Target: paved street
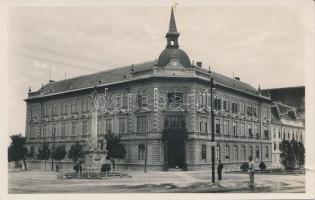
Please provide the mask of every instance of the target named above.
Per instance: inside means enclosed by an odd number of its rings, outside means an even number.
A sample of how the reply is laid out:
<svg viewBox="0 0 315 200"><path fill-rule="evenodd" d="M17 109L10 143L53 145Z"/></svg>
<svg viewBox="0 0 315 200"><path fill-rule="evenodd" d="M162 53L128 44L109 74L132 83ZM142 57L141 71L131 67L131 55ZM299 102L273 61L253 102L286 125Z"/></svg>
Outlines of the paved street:
<svg viewBox="0 0 315 200"><path fill-rule="evenodd" d="M168 192L172 193L177 192L199 192L203 193L208 192L279 192L305 192L305 175L255 175L255 181L256 185L253 191L248 186L249 182L247 174L223 174L223 180L214 185L210 181L210 171L205 171L183 172L182 171L162 172L150 172L146 173L140 172L129 172L132 178L119 178L87 180L85 179L57 179L55 172L31 171L13 171L9 173L9 193L67 193L76 192L85 193L120 192L155 192L159 193Z"/></svg>

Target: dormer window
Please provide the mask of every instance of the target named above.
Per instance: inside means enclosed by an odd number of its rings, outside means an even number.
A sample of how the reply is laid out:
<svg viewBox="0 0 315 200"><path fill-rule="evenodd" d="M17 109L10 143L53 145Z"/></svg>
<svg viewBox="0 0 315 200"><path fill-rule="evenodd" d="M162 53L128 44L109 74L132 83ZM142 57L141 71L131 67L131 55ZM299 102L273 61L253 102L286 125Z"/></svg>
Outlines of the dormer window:
<svg viewBox="0 0 315 200"><path fill-rule="evenodd" d="M172 39L170 43L172 47L173 46L175 45L175 41L173 40Z"/></svg>

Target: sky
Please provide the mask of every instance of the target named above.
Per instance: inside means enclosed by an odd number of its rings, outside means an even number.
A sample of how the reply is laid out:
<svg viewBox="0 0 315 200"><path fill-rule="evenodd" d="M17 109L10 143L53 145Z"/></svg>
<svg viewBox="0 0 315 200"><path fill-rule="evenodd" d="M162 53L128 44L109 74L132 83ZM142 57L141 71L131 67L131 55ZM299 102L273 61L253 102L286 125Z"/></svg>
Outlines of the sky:
<svg viewBox="0 0 315 200"><path fill-rule="evenodd" d="M26 103L22 100L27 97L29 86L33 92L38 89L50 79L58 81L64 79L110 69L121 66L156 60L166 45L165 35L168 29L171 6L169 6L144 7L14 7L10 8L8 20L9 74L9 135L25 132ZM203 67L223 74L232 77L233 73L244 81L255 87L268 88L299 86L304 85L305 49L305 14L302 6L182 6L176 6L175 15L178 32L180 32L179 45L189 56L191 60L203 62Z"/></svg>

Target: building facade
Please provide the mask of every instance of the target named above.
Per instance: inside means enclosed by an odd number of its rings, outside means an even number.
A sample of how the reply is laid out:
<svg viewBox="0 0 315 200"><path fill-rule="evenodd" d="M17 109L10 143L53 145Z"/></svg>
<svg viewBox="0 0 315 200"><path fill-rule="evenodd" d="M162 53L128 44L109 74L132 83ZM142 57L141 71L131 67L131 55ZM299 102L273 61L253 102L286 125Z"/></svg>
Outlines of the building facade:
<svg viewBox="0 0 315 200"><path fill-rule="evenodd" d="M44 141L54 145L65 145L67 152L73 144L77 142L86 145L86 141L91 137L92 112L97 112L97 128L99 148L105 148L105 134L110 133L119 134L127 152L124 159L119 160L118 164L121 169L136 170L143 170L146 163L148 170L166 170L170 168L185 168L189 170L210 169L211 157L211 145L215 145L215 156L225 164L225 169L239 169L242 163L248 161L248 156L252 156L258 165L262 160L267 166L271 166L271 103L269 95L243 82L238 78L231 78L215 72L202 68L202 62L191 63L189 56L179 47L177 27L172 9L168 33L166 33L167 46L155 61L122 67L111 70L55 82L50 82L35 92L29 91L26 101L27 105L26 130L27 146L36 155L39 148ZM214 110L214 124L215 144L211 143L211 123L210 112L212 106ZM211 96L209 88L210 78L214 79L215 89L213 96L213 105L210 104Z"/></svg>
<svg viewBox="0 0 315 200"><path fill-rule="evenodd" d="M294 139L298 142L302 142L304 145L305 131L303 120L299 118L296 112L296 108L280 103L274 103L271 109L272 113L271 134L272 132L272 162L273 168L285 168L281 163L280 153L281 155L280 147L280 143L284 140L290 141Z"/></svg>

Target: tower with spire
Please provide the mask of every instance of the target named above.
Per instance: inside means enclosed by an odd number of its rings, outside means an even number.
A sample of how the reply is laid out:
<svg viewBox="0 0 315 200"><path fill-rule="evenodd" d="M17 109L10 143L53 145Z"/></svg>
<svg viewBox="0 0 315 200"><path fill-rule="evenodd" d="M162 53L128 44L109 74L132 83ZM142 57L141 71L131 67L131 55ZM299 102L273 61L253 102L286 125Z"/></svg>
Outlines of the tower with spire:
<svg viewBox="0 0 315 200"><path fill-rule="evenodd" d="M168 32L166 34L167 43L166 47L161 53L158 59L158 66L160 67L164 67L169 64L171 60L178 60L181 66L187 68L191 67L191 63L189 58L185 51L179 48L179 44L178 39L180 34L177 30L174 12L173 8L172 6Z"/></svg>

